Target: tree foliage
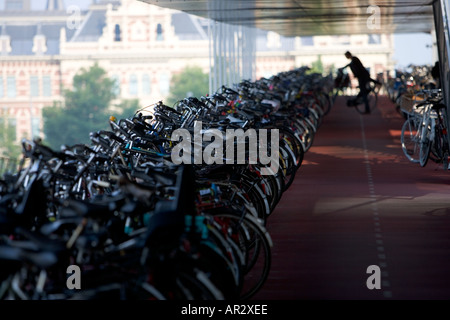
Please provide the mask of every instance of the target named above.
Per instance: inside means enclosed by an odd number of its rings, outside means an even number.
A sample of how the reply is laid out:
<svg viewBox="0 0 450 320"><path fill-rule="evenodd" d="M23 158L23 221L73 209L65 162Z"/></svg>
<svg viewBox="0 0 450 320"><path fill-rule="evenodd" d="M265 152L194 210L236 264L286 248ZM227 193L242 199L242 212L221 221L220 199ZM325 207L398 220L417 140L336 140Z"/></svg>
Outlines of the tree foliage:
<svg viewBox="0 0 450 320"><path fill-rule="evenodd" d="M318 56L317 60L312 63L310 72L312 73L316 73L323 74L324 70L323 64L321 59L321 55L318 55Z"/></svg>
<svg viewBox="0 0 450 320"><path fill-rule="evenodd" d="M130 118L131 117L136 113L136 111L140 109L140 104L138 99L130 99L128 100L124 100L120 102L116 105L114 109L115 111L111 112L111 115L113 115L118 119Z"/></svg>
<svg viewBox="0 0 450 320"><path fill-rule="evenodd" d="M180 73L173 76L171 80L170 87L170 93L168 98L164 103L169 106L173 106L176 102L182 99L190 96L199 98L199 97L207 95L209 91L209 75L203 72L201 68L197 66L188 66Z"/></svg>
<svg viewBox="0 0 450 320"><path fill-rule="evenodd" d="M111 102L115 97L113 91L114 81L108 77L105 70L95 64L88 69L83 68L73 77L73 89L63 89L64 102L54 102L52 106L43 108L44 133L46 143L55 148L59 148L62 144L71 145L79 143L89 143L89 136L90 132L107 129Z"/></svg>
<svg viewBox="0 0 450 320"><path fill-rule="evenodd" d="M0 157L10 158L15 160L20 154L21 149L19 145L16 141L16 127L12 125L3 119L1 119L0 124Z"/></svg>

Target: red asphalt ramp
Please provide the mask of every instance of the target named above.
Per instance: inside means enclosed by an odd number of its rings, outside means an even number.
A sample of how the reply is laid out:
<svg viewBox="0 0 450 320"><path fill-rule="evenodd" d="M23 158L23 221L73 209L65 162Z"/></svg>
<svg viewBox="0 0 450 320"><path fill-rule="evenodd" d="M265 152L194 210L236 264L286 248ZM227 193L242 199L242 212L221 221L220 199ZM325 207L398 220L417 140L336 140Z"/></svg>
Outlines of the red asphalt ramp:
<svg viewBox="0 0 450 320"><path fill-rule="evenodd" d="M424 167L408 161L401 150L400 131L404 120L387 97L380 96L377 108L372 114L362 115L345 105L346 97L339 97L317 133L312 148L308 151L292 185L284 194L276 209L268 219L267 226L274 243L272 250L272 265L268 280L252 300L310 300L427 299L450 299L450 171L431 161ZM368 266L378 266L380 271L380 289L368 289L367 282L373 271L367 273Z"/></svg>

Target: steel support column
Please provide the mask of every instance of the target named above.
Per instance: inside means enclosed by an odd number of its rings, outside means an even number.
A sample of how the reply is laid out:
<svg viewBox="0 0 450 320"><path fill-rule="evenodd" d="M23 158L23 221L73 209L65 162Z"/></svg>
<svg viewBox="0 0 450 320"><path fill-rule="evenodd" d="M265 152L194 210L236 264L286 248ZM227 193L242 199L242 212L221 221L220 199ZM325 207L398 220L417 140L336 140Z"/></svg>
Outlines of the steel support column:
<svg viewBox="0 0 450 320"><path fill-rule="evenodd" d="M256 29L249 27L224 23L211 19L209 27L210 55L210 94L217 92L223 85L231 87L243 79L251 80L255 80L256 66L255 68L256 36ZM230 3L225 1L220 2L215 2L211 3L212 8L208 8L216 14L223 15L230 11Z"/></svg>
<svg viewBox="0 0 450 320"><path fill-rule="evenodd" d="M450 114L450 65L449 61L450 43L448 18L450 9L448 0L437 0L433 2L433 9L437 43L439 63L440 65L440 84L447 109L447 114ZM448 125L450 128L450 122L447 118ZM449 140L450 138L450 129L449 131Z"/></svg>

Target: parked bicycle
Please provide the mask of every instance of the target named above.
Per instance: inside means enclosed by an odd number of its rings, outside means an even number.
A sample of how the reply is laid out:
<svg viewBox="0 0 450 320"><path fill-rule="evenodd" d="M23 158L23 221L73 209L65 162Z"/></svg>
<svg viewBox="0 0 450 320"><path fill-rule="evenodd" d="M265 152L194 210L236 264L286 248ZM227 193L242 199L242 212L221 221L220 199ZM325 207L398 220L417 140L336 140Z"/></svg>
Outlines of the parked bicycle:
<svg viewBox="0 0 450 320"><path fill-rule="evenodd" d="M336 99L339 95L343 94L346 89L350 87L350 78L348 73L346 73L344 69L338 69L336 77L334 80L334 87L332 99L333 104L335 103Z"/></svg>
<svg viewBox="0 0 450 320"><path fill-rule="evenodd" d="M401 135L402 149L406 157L412 162L418 163L423 167L427 165L429 158L438 163L442 163L444 169L448 171L449 157L449 148L447 124L447 107L442 103L443 99L440 89L422 90L416 93L414 97L420 96L422 98L418 103L417 99L411 100L404 97L403 101L411 101L415 103L408 108L409 104L403 102L402 106L402 110L407 117L402 127Z"/></svg>
<svg viewBox="0 0 450 320"><path fill-rule="evenodd" d="M323 120L328 101L323 95L328 95L329 79L307 74L305 67L254 82L243 81L232 88L225 87L210 96L182 99L173 108L159 102L124 119L109 118L110 129L91 132L89 145L79 144L62 146L61 150L53 150L38 140L22 140L23 158L17 172L4 175L0 187L0 300L90 300L94 299L123 300L243 300L252 298L264 284L270 273L272 240L266 226L284 192L290 187ZM182 141L171 139L176 129L183 129L193 133L201 120L204 131L214 129L223 135L230 130L277 129L279 150L273 154L280 166L272 168L267 164L251 161L252 153L244 152L241 159L215 155L219 163L174 163L171 156ZM81 289L73 290L67 286L67 269L71 265L80 270ZM223 148L249 150L250 140L223 141ZM203 155L211 148L209 144L191 139L189 145ZM272 140L268 139L258 147L270 150ZM196 160L194 152L186 160Z"/></svg>
<svg viewBox="0 0 450 320"><path fill-rule="evenodd" d="M382 84L375 80L371 79L367 84L367 102L370 114L372 112L376 109L378 101L378 95ZM343 93L344 89L350 86L349 78L348 74L341 69L340 68L334 82L333 104L339 94ZM366 106L366 102L364 97L347 97L346 105L349 107L353 107L361 114L367 113Z"/></svg>

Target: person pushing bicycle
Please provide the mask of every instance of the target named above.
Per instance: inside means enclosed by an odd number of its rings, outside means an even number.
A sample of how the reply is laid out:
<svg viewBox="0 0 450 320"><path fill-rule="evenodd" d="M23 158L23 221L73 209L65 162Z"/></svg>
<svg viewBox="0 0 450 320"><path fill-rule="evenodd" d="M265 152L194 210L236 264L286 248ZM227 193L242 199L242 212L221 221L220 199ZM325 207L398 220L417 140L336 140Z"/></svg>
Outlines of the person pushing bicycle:
<svg viewBox="0 0 450 320"><path fill-rule="evenodd" d="M349 67L356 78L358 79L360 91L354 100L349 100L347 104L348 106L352 106L357 105L361 98L365 105L365 112L366 114L370 113L370 109L369 102L367 98L370 91L370 82L373 82L378 85L382 85L380 82L371 78L369 73L363 65L358 57L354 56L348 51L345 54L346 58L351 60L351 62L345 66L339 69L341 71L348 67Z"/></svg>

